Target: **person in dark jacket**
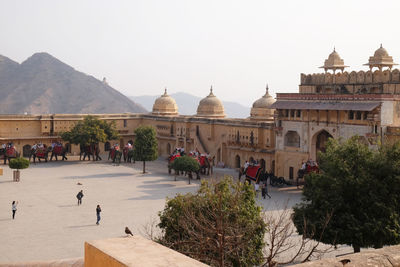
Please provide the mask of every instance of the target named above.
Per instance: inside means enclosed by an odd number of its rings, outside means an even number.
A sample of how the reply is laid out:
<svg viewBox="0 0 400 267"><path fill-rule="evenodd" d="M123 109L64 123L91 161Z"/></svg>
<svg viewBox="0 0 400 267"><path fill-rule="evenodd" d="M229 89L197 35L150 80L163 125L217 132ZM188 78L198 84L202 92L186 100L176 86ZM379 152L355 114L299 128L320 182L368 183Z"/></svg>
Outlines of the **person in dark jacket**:
<svg viewBox="0 0 400 267"><path fill-rule="evenodd" d="M83 194L83 190L79 191L81 192L78 192L77 196L76 196L78 200L78 205L81 205L82 203L82 199L84 195Z"/></svg>
<svg viewBox="0 0 400 267"><path fill-rule="evenodd" d="M268 193L267 187L267 183L265 180L262 184L262 188L261 189L262 193L262 197L265 199L267 195L270 199L271 197Z"/></svg>
<svg viewBox="0 0 400 267"><path fill-rule="evenodd" d="M101 218L100 216L101 210L100 205L97 205L96 212L97 220L96 224L99 225L99 222Z"/></svg>

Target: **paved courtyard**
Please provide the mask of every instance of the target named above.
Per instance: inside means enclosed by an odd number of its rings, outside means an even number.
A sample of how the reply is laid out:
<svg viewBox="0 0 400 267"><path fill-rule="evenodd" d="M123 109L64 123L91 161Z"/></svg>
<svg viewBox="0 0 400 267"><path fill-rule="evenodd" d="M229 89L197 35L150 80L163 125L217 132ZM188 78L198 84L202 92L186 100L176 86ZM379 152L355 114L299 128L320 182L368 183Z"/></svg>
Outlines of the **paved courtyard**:
<svg viewBox="0 0 400 267"><path fill-rule="evenodd" d="M195 192L199 186L199 180L193 180L189 186L187 178L180 177L174 182L174 175L167 175L166 161L159 160L146 163L147 174L142 174L142 163L114 165L106 161L99 162L77 161L39 163L33 164L27 169L21 171L21 182L12 182L12 170L4 165L0 165L5 173L0 178L0 263L11 262L57 259L83 257L84 251L84 241L91 240L125 236L124 229L126 225L136 234L140 234L144 225L153 218L157 218L157 213L164 208L166 197L172 197L177 193ZM279 189L270 188L271 200L258 200L268 210L280 209L276 205L282 206L289 198L289 206L299 201L301 196L300 191L293 187L287 187ZM237 173L230 169L216 169L215 178L224 174L233 175L237 179ZM15 220L11 219L11 203L14 199L19 202ZM96 217L95 210L98 203L102 209L100 226L95 225ZM76 194L79 190L84 190L83 205L77 206Z"/></svg>

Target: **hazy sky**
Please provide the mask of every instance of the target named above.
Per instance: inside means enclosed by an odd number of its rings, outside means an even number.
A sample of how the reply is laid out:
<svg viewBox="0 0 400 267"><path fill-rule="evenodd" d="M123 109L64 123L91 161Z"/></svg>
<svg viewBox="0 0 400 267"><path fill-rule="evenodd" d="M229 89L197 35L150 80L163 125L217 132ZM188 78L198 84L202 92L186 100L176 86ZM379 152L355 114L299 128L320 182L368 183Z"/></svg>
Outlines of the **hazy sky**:
<svg viewBox="0 0 400 267"><path fill-rule="evenodd" d="M295 0L287 1L249 0L245 1L223 0L181 0L104 1L10 0L0 0L0 53L20 63L36 52L47 52L78 70L101 79L105 76L111 86L127 95L151 95L162 94L165 85L170 93L186 92L202 97L208 95L211 84L215 94L220 99L237 101L248 106L264 94L267 82L271 92L297 92L300 74L321 72L320 67L334 47L349 66L348 70L367 70L363 65L382 43L396 62L400 62L400 1L320 1Z"/></svg>

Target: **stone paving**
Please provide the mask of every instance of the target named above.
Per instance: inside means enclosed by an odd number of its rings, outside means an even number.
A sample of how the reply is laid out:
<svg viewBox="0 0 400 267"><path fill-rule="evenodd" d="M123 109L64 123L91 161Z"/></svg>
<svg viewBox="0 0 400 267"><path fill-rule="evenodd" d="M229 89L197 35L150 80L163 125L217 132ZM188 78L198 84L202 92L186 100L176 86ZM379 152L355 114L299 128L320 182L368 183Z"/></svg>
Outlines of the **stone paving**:
<svg viewBox="0 0 400 267"><path fill-rule="evenodd" d="M142 163L114 165L107 161L97 162L86 162L75 161L39 163L33 164L27 169L21 171L21 182L12 182L12 170L4 165L0 165L5 173L0 178L0 263L26 261L45 260L84 257L84 241L125 236L124 231L125 226L129 227L135 235L143 233L143 226L153 218L157 218L157 213L164 208L166 197L172 197L177 193L195 192L199 186L199 180L193 180L189 186L187 177L179 177L174 182L174 176L167 174L166 161L160 159L154 162L146 162L147 173L142 174ZM259 197L258 201L267 210L275 210L280 209L288 199L288 207L301 200L301 192L294 187L270 188L271 200L263 200ZM232 175L237 179L237 173L231 169L217 169L212 180L225 174ZM14 199L19 202L15 220L11 219L11 203ZM100 225L95 225L96 217L95 210L98 203L102 209ZM81 189L84 194L82 206L77 205L76 195Z"/></svg>

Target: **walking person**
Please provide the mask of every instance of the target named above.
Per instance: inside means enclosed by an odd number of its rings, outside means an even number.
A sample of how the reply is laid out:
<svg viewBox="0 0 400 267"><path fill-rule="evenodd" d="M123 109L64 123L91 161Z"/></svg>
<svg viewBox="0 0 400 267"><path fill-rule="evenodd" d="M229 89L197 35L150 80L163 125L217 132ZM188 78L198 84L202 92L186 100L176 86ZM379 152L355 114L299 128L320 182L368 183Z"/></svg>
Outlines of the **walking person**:
<svg viewBox="0 0 400 267"><path fill-rule="evenodd" d="M15 218L15 214L17 210L18 201L13 201L12 204L12 219L14 219Z"/></svg>
<svg viewBox="0 0 400 267"><path fill-rule="evenodd" d="M259 190L259 185L257 182L254 184L255 194L256 198L258 198Z"/></svg>
<svg viewBox="0 0 400 267"><path fill-rule="evenodd" d="M77 196L76 196L78 200L78 205L81 205L82 203L82 199L84 195L83 194L83 190L79 191L81 192L78 192Z"/></svg>
<svg viewBox="0 0 400 267"><path fill-rule="evenodd" d="M96 211L97 219L96 225L99 225L99 222L101 218L100 216L101 210L100 205L97 205Z"/></svg>
<svg viewBox="0 0 400 267"><path fill-rule="evenodd" d="M270 200L271 198L271 197L268 193L267 187L267 183L265 180L262 184L262 190L261 188L262 194L262 196L265 200L267 195L268 196Z"/></svg>

